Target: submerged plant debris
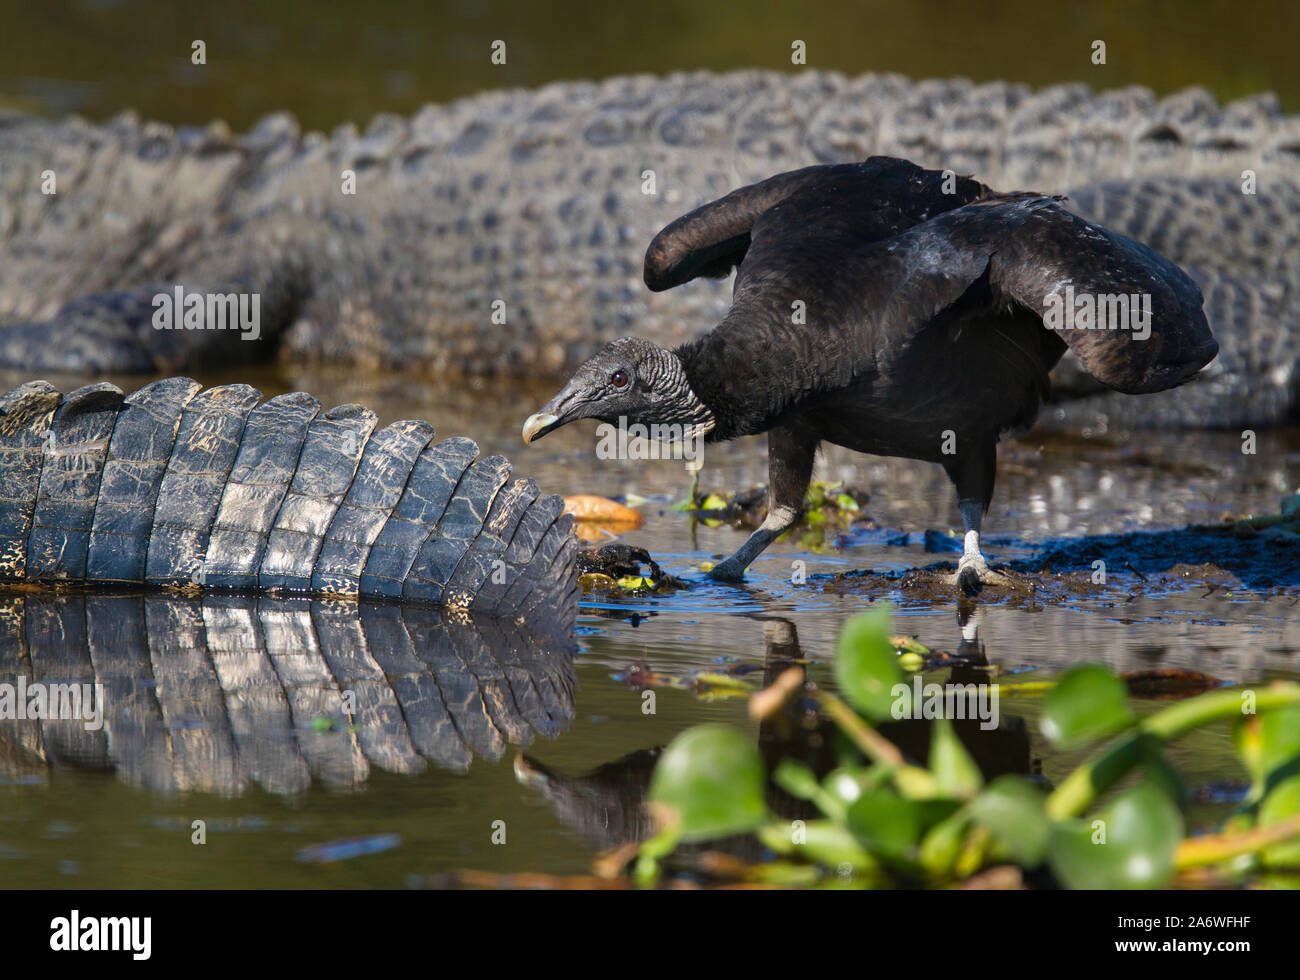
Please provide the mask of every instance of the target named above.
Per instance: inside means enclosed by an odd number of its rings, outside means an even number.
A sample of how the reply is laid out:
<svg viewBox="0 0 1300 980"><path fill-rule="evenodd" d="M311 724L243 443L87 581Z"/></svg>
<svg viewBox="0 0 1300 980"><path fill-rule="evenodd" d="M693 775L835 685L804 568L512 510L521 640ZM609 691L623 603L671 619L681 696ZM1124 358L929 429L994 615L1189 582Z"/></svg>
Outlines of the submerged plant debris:
<svg viewBox="0 0 1300 980"><path fill-rule="evenodd" d="M834 545L842 532L854 525L870 531L877 526L862 512L862 505L869 499L866 491L856 487L847 487L841 482L812 481L805 497L805 508L796 524L784 534L789 538L797 537L800 546L812 550ZM719 527L725 524L752 531L760 526L767 515L769 490L761 486L730 493L708 493L699 498L697 507L689 500L678 505L678 509L712 527Z"/></svg>

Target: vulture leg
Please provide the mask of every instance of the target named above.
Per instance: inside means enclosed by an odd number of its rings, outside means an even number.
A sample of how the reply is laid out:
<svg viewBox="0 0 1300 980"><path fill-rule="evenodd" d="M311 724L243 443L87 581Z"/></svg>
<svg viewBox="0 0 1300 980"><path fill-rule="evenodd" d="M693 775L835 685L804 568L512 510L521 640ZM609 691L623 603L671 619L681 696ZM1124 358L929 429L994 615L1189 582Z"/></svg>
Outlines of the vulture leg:
<svg viewBox="0 0 1300 980"><path fill-rule="evenodd" d="M724 581L738 581L742 579L746 568L774 540L796 523L803 510L812 470L818 439L792 427L779 427L769 430L769 503L767 516L761 525L733 555L719 564L709 573L712 578Z"/></svg>
<svg viewBox="0 0 1300 980"><path fill-rule="evenodd" d="M977 500L959 498L959 509L963 518L964 538L963 554L958 565L957 580L963 591L971 595L979 591L983 578L987 576L989 570L979 547L979 538L984 506Z"/></svg>
<svg viewBox="0 0 1300 980"><path fill-rule="evenodd" d="M973 595L979 592L983 583L989 576L989 570L980 549L979 540L982 519L990 504L994 487L996 468L996 439L982 439L973 453L961 454L953 462L944 464L945 469L955 486L964 530L963 554L958 564L957 583L965 594Z"/></svg>

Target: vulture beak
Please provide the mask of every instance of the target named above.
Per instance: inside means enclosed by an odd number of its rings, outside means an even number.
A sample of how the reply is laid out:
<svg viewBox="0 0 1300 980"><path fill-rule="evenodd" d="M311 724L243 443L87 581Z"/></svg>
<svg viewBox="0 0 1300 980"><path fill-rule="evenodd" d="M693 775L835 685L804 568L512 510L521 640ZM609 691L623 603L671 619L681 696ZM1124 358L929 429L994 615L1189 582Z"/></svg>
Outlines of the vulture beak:
<svg viewBox="0 0 1300 980"><path fill-rule="evenodd" d="M543 411L533 414L525 421L522 431L523 443L528 444L559 427L563 423L561 419L555 415Z"/></svg>
<svg viewBox="0 0 1300 980"><path fill-rule="evenodd" d="M539 411L528 418L523 425L522 437L525 444L531 443L552 431L574 420L585 417L581 410L586 400L575 386L574 381L570 381L565 387Z"/></svg>

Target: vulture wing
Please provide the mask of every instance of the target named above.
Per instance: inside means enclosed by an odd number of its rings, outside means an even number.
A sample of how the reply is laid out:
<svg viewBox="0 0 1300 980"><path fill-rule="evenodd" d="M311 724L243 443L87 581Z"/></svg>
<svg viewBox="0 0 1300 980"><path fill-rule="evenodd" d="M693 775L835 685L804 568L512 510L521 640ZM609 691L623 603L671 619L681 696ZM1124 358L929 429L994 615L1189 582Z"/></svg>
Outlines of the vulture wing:
<svg viewBox="0 0 1300 980"><path fill-rule="evenodd" d="M951 249L964 256L985 256L995 305L1015 303L1041 316L1045 326L1058 332L1088 373L1107 386L1129 394L1160 391L1186 382L1219 352L1202 309L1203 298L1195 282L1174 263L1140 243L1081 218L1051 198L1020 196L976 203L936 219L934 232L945 235Z"/></svg>
<svg viewBox="0 0 1300 980"><path fill-rule="evenodd" d="M991 319L1018 306L1033 312L1073 350L1084 368L1100 382L1128 394L1159 391L1185 382L1218 353L1207 323L1198 286L1181 269L1146 246L1080 218L1054 199L1032 194L1002 195L949 210L882 240L840 201L800 193L766 212L753 223L750 246L736 283L732 309L722 323L697 343L713 357L750 364L747 374L795 378L803 394L837 390L892 358L944 311L960 302L973 314L982 306ZM1066 302L1083 303L1092 299L1094 317L1069 316ZM1133 319L1120 326L1102 317L1119 309L1119 296ZM791 315L802 304L803 316Z"/></svg>
<svg viewBox="0 0 1300 980"><path fill-rule="evenodd" d="M724 278L745 259L755 223L765 215L791 201L800 202L793 214L802 214L807 202L832 207L853 216L857 236L872 239L886 238L942 212L979 199L992 192L971 178L946 177L941 171L927 171L907 161L888 157L873 157L862 163L814 166L778 175L735 191L674 220L653 239L645 256L644 279L651 291L663 291L698 277Z"/></svg>

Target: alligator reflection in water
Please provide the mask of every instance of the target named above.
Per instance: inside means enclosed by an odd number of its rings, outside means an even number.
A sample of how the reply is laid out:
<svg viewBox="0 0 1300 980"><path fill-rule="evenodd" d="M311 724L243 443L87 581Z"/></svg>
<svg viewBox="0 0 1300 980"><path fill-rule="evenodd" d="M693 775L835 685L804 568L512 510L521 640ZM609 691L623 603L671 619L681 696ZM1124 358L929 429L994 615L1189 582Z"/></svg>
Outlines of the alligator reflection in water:
<svg viewBox="0 0 1300 980"><path fill-rule="evenodd" d="M304 791L315 780L345 788L365 781L372 766L401 773L421 772L428 763L463 771L475 755L496 760L510 744L529 745L537 733L554 737L573 719L575 681L570 637L531 630L528 623L451 616L431 608L384 604L215 596L192 600L134 594L39 595L15 594L0 597L0 685L100 684L103 727L79 721L0 717L0 775L38 776L56 765L111 770L131 785L162 791L196 790L236 796L254 784L277 795Z"/></svg>
<svg viewBox="0 0 1300 980"><path fill-rule="evenodd" d="M517 781L540 792L553 807L560 820L602 850L650 836L654 823L643 804L655 764L663 747L656 746L634 752L581 775L571 776L556 772L523 753L514 760ZM795 697L759 724L758 745L769 775L782 759L803 761L821 779L838 763L835 727L803 699ZM1029 733L1024 718L1002 712L995 727L985 730L978 718L953 719L953 728L987 780L1006 773L1029 773L1039 768L1031 757ZM794 623L775 617L764 622L764 687L792 666L804 671L805 660ZM918 718L881 724L878 729L910 759L922 763L927 760L934 721ZM987 662L971 621L965 627L948 682L952 684L988 684ZM767 804L775 814L790 819L814 819L821 816L811 804L791 797L769 780L766 790ZM758 843L750 838L738 838L719 845L724 850L750 858L757 857Z"/></svg>

